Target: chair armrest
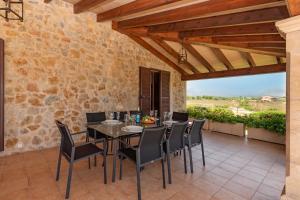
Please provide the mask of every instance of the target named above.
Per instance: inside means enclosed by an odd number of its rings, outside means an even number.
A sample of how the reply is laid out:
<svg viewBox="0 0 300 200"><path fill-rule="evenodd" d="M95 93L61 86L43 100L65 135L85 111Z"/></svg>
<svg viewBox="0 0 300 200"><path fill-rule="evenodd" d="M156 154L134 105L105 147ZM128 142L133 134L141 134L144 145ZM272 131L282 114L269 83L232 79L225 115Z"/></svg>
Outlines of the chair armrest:
<svg viewBox="0 0 300 200"><path fill-rule="evenodd" d="M103 138L101 139L99 139L87 142L83 142L75 144L75 147L78 147L90 144L96 144L101 142L105 142L105 139Z"/></svg>
<svg viewBox="0 0 300 200"><path fill-rule="evenodd" d="M76 135L80 134L87 133L87 131L79 131L81 132L76 132L70 134L72 135Z"/></svg>
<svg viewBox="0 0 300 200"><path fill-rule="evenodd" d="M118 141L126 146L126 148L130 148L134 150L137 150L139 148L137 147L131 146L131 145L120 139L117 139Z"/></svg>

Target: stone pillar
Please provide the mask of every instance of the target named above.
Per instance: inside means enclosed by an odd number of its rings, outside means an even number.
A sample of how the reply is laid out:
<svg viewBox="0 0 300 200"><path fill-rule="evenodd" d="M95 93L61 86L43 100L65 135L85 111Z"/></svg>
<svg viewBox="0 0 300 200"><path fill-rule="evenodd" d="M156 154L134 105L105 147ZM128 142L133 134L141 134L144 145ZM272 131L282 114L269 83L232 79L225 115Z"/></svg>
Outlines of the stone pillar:
<svg viewBox="0 0 300 200"><path fill-rule="evenodd" d="M300 16L296 16L277 22L276 25L278 29L282 36L286 38L287 74L287 115L286 148L286 178L285 193L282 197L282 199L295 200L300 200Z"/></svg>

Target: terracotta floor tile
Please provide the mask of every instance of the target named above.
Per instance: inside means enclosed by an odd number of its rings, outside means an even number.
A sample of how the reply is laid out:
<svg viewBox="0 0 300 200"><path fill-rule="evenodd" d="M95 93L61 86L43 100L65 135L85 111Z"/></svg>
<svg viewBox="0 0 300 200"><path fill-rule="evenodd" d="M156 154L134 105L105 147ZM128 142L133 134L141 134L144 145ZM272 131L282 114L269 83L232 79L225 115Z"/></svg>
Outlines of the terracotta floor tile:
<svg viewBox="0 0 300 200"><path fill-rule="evenodd" d="M230 180L238 184L240 184L249 188L251 188L255 190L259 187L260 183L261 182L257 182L246 177L238 175L235 176Z"/></svg>
<svg viewBox="0 0 300 200"><path fill-rule="evenodd" d="M249 170L244 169L242 170L238 173L238 174L242 176L246 177L257 182L262 182L265 176L254 172L249 171Z"/></svg>
<svg viewBox="0 0 300 200"><path fill-rule="evenodd" d="M213 196L219 189L220 191L221 186L219 185L214 184L210 182L203 180L200 178L198 179L192 183L194 186L200 189L205 191L207 194Z"/></svg>
<svg viewBox="0 0 300 200"><path fill-rule="evenodd" d="M197 146L192 149L194 166L194 174L190 173L189 159L187 151L187 165L188 173L184 174L183 155L172 157L172 185L168 184L165 190L162 185L161 163L154 163L145 167L141 174L142 200L192 200L199 199L204 200L208 199L215 200L239 200L247 199L262 200L278 200L285 180L285 158L284 150L281 146L257 141L245 141L241 138L224 134L208 133L204 136L204 142L206 166L202 166L202 158L201 147ZM69 163L62 159L60 180L56 183L55 178L58 153L58 147L48 149L12 155L13 156L0 157L0 199L11 200L64 200ZM117 163L117 179L115 183L111 182L112 172L112 156L107 157L108 182L105 186L102 164L102 158L97 156L97 167L93 166L93 158L91 170L86 159L74 164L70 199L81 200L95 200L99 199L112 200L130 200L137 199L135 164L128 160L123 160L123 179L119 181L119 159ZM166 181L167 183L167 166L165 162Z"/></svg>
<svg viewBox="0 0 300 200"><path fill-rule="evenodd" d="M280 190L269 186L264 184L263 184L258 188L258 192L259 192L265 195L266 196L268 196L275 199L279 197L281 195L282 189Z"/></svg>
<svg viewBox="0 0 300 200"><path fill-rule="evenodd" d="M225 190L226 188L227 190L239 195L240 196L241 196L247 199L251 199L254 194L256 191L256 189L255 189L241 185L241 184L231 181L227 182L224 186Z"/></svg>
<svg viewBox="0 0 300 200"><path fill-rule="evenodd" d="M212 170L210 172L226 178L231 178L233 177L235 173L228 171L219 167L217 167Z"/></svg>
<svg viewBox="0 0 300 200"><path fill-rule="evenodd" d="M246 198L244 198L236 194L224 189L222 189L218 192L217 192L211 200L246 200Z"/></svg>
<svg viewBox="0 0 300 200"><path fill-rule="evenodd" d="M267 196L259 192L256 192L252 199L253 200L278 200L281 198L277 197L277 198Z"/></svg>

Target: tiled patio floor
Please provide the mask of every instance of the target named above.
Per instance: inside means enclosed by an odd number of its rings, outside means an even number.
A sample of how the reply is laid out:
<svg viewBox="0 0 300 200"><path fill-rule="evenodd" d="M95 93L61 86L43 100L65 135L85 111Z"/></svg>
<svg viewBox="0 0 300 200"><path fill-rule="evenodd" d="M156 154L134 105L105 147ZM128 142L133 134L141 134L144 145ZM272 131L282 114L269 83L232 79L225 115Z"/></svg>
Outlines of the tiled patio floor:
<svg viewBox="0 0 300 200"><path fill-rule="evenodd" d="M215 200L236 200L240 199L271 200L279 199L284 183L285 170L284 159L284 150L283 146L266 143L252 140L247 142L238 137L214 133L205 133L204 140L207 166L202 168L201 153L196 147L193 152L195 173L192 176L189 172L186 176L183 170L183 156L179 156L172 159L173 185L167 185L167 189L162 189L161 170L159 163L146 167L142 172L142 195L143 199L170 200L186 200L195 199L204 200L208 199ZM0 158L0 199L7 200L50 200L63 199L66 185L67 163L63 161L60 181L56 182L54 177L58 152L58 147L46 150L31 152ZM103 184L103 171L100 164L95 167L88 169L87 161L81 161L75 164L71 189L71 199L93 200L98 199L108 200L112 199L119 200L136 199L136 178L134 165L129 161L125 159L124 166L124 172L123 179L113 184L111 181L106 185ZM109 181L111 178L111 158L109 158ZM101 162L100 157L97 161Z"/></svg>

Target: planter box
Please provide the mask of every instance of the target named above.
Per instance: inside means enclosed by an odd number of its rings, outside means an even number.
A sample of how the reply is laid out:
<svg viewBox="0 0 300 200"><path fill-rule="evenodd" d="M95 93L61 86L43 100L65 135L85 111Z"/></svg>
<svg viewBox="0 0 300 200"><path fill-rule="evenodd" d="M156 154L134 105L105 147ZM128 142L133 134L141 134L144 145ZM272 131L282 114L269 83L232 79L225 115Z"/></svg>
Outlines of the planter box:
<svg viewBox="0 0 300 200"><path fill-rule="evenodd" d="M274 143L281 144L285 144L285 136L281 136L277 134L262 128L248 128L248 135L247 137L251 139L255 139L264 141Z"/></svg>
<svg viewBox="0 0 300 200"><path fill-rule="evenodd" d="M210 121L209 125L209 129L212 131L222 133L234 135L243 137L245 134L245 127L243 123L238 123L234 124L228 123L223 123L212 121Z"/></svg>

